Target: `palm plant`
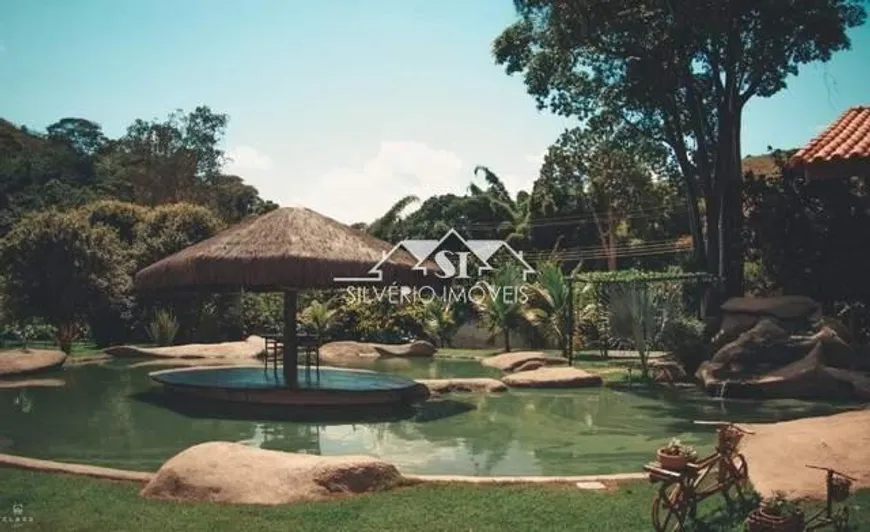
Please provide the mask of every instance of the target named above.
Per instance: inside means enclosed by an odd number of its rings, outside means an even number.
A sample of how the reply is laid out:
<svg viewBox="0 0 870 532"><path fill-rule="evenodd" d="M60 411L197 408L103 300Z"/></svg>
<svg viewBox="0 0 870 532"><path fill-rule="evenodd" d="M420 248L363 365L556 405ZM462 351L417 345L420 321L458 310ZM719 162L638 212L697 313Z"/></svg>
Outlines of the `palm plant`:
<svg viewBox="0 0 870 532"><path fill-rule="evenodd" d="M328 306L315 299L302 312L300 318L302 323L312 331L319 345L326 336L334 324L336 319L337 309L328 309Z"/></svg>
<svg viewBox="0 0 870 532"><path fill-rule="evenodd" d="M443 300L438 298L434 298L424 306L424 318L423 327L426 334L440 343L440 347L445 347L449 342L458 327L458 325L452 304L445 304Z"/></svg>
<svg viewBox="0 0 870 532"><path fill-rule="evenodd" d="M402 198L392 205L386 213L372 223L365 227L366 232L378 238L388 241L392 241L402 213L406 209L411 205L419 201L418 197L413 195L409 195Z"/></svg>
<svg viewBox="0 0 870 532"><path fill-rule="evenodd" d="M518 193L516 200L512 199L501 179L486 166L476 166L473 171L476 176L480 171L489 185L486 192L473 184L468 187L472 197L485 201L490 210L501 220L498 229L500 235L508 244L516 246L529 241L531 234L531 196L523 191Z"/></svg>
<svg viewBox="0 0 870 532"><path fill-rule="evenodd" d="M174 314L169 310L159 310L155 312L154 318L149 324L147 330L149 336L154 344L158 346L167 346L172 345L179 330L179 323Z"/></svg>
<svg viewBox="0 0 870 532"><path fill-rule="evenodd" d="M506 351L511 351L510 333L528 322L528 316L519 297L510 296L523 285L522 273L519 267L513 263L509 263L496 270L491 283L481 282L486 291L485 297L476 298L472 302L480 317L482 322L489 332L491 342L499 335L503 336Z"/></svg>
<svg viewBox="0 0 870 532"><path fill-rule="evenodd" d="M528 286L530 293L527 311L527 318L547 338L555 342L559 347L564 357L569 358L572 346L568 344L573 320L571 314L571 293L570 280L566 278L558 262L548 261L539 265L537 271L536 282ZM573 272L568 277L573 277Z"/></svg>
<svg viewBox="0 0 870 532"><path fill-rule="evenodd" d="M617 339L631 343L638 353L641 364L642 378L647 379L649 374L648 358L650 345L656 335L658 316L655 299L645 283L630 282L623 284L608 285L602 292L602 298L607 310L606 315L607 324L610 334Z"/></svg>

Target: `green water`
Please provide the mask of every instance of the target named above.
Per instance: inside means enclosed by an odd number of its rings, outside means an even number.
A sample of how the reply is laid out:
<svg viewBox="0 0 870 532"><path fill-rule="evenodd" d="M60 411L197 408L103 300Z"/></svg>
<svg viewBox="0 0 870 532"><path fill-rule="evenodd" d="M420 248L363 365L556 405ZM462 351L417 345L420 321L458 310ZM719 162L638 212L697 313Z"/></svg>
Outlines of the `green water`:
<svg viewBox="0 0 870 532"><path fill-rule="evenodd" d="M172 455L196 443L215 440L233 441L264 448L329 455L366 454L385 458L405 472L486 475L573 475L638 471L658 446L674 435L706 452L712 444L712 430L691 424L692 419L750 421L770 421L825 414L856 407L794 401L717 401L694 391L648 392L608 389L511 391L504 394L455 394L445 401L427 403L404 419L363 423L326 423L225 419L214 413L184 413L142 399L143 393L164 396L146 374L161 367L137 368L117 363L66 368L51 376L65 380L65 387L0 389L0 452L67 461L152 471ZM397 361L377 368L416 378L440 378L454 376L492 376L492 372L471 361Z"/></svg>

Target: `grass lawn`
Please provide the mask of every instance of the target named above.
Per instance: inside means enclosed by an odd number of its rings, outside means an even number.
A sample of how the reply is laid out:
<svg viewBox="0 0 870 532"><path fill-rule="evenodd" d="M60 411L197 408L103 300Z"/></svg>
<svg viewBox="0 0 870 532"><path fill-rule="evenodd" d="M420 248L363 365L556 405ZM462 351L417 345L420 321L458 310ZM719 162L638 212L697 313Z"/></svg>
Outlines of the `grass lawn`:
<svg viewBox="0 0 870 532"><path fill-rule="evenodd" d="M460 484L415 486L342 500L273 507L222 505L211 503L179 503L145 500L138 496L139 484L98 480L88 478L0 468L0 516L10 516L13 504L22 504L25 516L32 519L21 530L72 531L77 530L134 531L161 530L215 530L368 531L502 531L506 530L637 531L649 529L649 509L654 487L645 482L624 483L616 492L584 492L571 486L477 486ZM702 522L694 530L724 531L740 530L740 519L720 509L719 498L713 498L701 508ZM861 507L852 514L856 531L870 528L870 489L853 496L853 503Z"/></svg>

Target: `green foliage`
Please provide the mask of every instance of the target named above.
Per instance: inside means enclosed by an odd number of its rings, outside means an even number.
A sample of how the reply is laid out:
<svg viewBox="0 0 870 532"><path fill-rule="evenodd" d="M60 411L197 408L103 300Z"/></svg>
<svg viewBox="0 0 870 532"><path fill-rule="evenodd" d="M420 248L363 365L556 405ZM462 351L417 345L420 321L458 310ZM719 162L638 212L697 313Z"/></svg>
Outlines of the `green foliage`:
<svg viewBox="0 0 870 532"><path fill-rule="evenodd" d="M470 188L471 197L485 205L499 223L496 224L498 237L517 248L521 249L528 244L531 238L531 196L523 191L519 192L516 199L512 198L500 178L487 167L478 165L474 170L474 174L482 173L489 186L485 191L472 184Z"/></svg>
<svg viewBox="0 0 870 532"><path fill-rule="evenodd" d="M57 329L38 320L31 319L14 322L5 327L1 336L3 340L10 339L14 339L21 343L23 349L27 350L31 342L36 341L53 341L56 339Z"/></svg>
<svg viewBox="0 0 870 532"><path fill-rule="evenodd" d="M543 333L544 337L555 343L565 357L569 357L569 351L572 347L567 344L571 326L571 316L569 315L571 294L570 281L567 281L559 263L552 261L548 261L538 265L535 282L529 286L530 290L527 315L529 321Z"/></svg>
<svg viewBox="0 0 870 532"><path fill-rule="evenodd" d="M283 295L279 293L247 293L242 293L242 317L245 333L250 334L276 333L283 330Z"/></svg>
<svg viewBox="0 0 870 532"><path fill-rule="evenodd" d="M129 285L128 268L118 239L112 231L104 227L91 227L83 217L74 214L47 211L26 217L13 228L0 245L0 266L5 283L7 304L17 318L38 317L57 327L74 324L86 317L90 308L120 298Z"/></svg>
<svg viewBox="0 0 870 532"><path fill-rule="evenodd" d="M139 227L136 239L137 243L137 266L141 268L215 234L221 226L220 220L208 209L198 205L179 203L180 204L162 205L151 209Z"/></svg>
<svg viewBox="0 0 870 532"><path fill-rule="evenodd" d="M680 363L689 375L694 374L702 362L708 358L709 352L706 340L704 323L696 318L678 315L666 320L660 332L657 342L659 348L673 355Z"/></svg>
<svg viewBox="0 0 870 532"><path fill-rule="evenodd" d="M626 342L636 350L640 359L643 379L648 377L648 357L650 348L660 324L660 315L656 298L647 285L638 282L613 284L602 292L606 312L607 326L610 334L615 338Z"/></svg>
<svg viewBox="0 0 870 532"><path fill-rule="evenodd" d="M148 326L148 334L154 344L158 346L167 346L172 345L179 330L179 324L174 314L170 310L162 309L155 312L153 319Z"/></svg>
<svg viewBox="0 0 870 532"><path fill-rule="evenodd" d="M412 204L419 202L418 196L408 195L395 202L391 208L382 216L366 227L365 231L376 237L389 242L396 240L396 236L397 227L401 219L401 214Z"/></svg>
<svg viewBox="0 0 870 532"><path fill-rule="evenodd" d="M331 309L326 305L317 300L313 300L302 312L300 318L301 323L311 332L320 343L328 336L336 321L337 310Z"/></svg>
<svg viewBox="0 0 870 532"><path fill-rule="evenodd" d="M519 288L525 285L520 268L513 261L504 265L497 270L489 281L482 282L487 289L485 297L477 298L473 301L476 310L483 324L489 332L491 341L502 334L506 352L511 350L511 332L519 329L530 322L519 293ZM512 291L516 297L509 295Z"/></svg>
<svg viewBox="0 0 870 532"><path fill-rule="evenodd" d="M768 179L763 176L747 175L744 194L748 208L747 229L751 260L758 261L761 269L759 273L769 291L806 295L819 301L829 314L840 314L844 320L854 324L859 335L870 339L870 314L865 310L870 298L870 249L866 244L870 239L870 199L863 179L844 176L839 179L807 181L801 172L784 166L788 153L775 152L778 163L783 166L781 179Z"/></svg>
<svg viewBox="0 0 870 532"><path fill-rule="evenodd" d="M795 501L789 499L787 493L783 491L775 491L771 497L764 498L761 503L761 508L767 513L774 516L786 518L802 514L800 507Z"/></svg>
<svg viewBox="0 0 870 532"><path fill-rule="evenodd" d="M424 317L423 328L428 337L441 347L446 347L450 345L450 341L459 326L454 306L451 304L446 304L441 298L434 298L425 304L424 309Z"/></svg>
<svg viewBox="0 0 870 532"><path fill-rule="evenodd" d="M385 343L396 343L403 342L424 336L425 309L421 303L413 304L406 303L398 305L391 304L387 299L366 301L359 298L347 298L340 294L336 305L337 311L335 319L336 323L334 330L349 339Z"/></svg>
<svg viewBox="0 0 870 532"><path fill-rule="evenodd" d="M520 73L539 107L579 121L592 131L631 131L653 142L665 142L672 151L674 164L679 167L679 186L686 192L691 231L695 241L696 267L720 275L727 295L742 293L742 212L740 198L740 136L743 107L754 97L769 97L785 87L786 79L807 63L829 60L833 53L851 47L846 30L864 23L866 15L862 0L824 0L813 4L813 9L796 9L790 0L751 2L677 0L666 4L649 0L578 0L571 2L552 0L516 0L515 5L520 19L506 28L493 44L495 59L510 74Z"/></svg>
<svg viewBox="0 0 870 532"><path fill-rule="evenodd" d="M115 200L102 200L86 205L81 209L91 226L103 225L116 231L121 242L129 246L134 243L139 226L145 219L148 213L148 209L139 205Z"/></svg>
<svg viewBox="0 0 870 532"><path fill-rule="evenodd" d="M697 460L698 456L697 452L693 446L684 444L677 438L672 438L667 445L660 449L663 454L674 456L680 456L685 457L688 461L693 462Z"/></svg>
<svg viewBox="0 0 870 532"><path fill-rule="evenodd" d="M658 271L647 271L630 269L628 270L585 272L577 278L584 282L600 284L611 284L641 282L653 282L674 281L684 283L691 283L695 282L704 283L711 283L716 281L716 276L705 272L692 272Z"/></svg>

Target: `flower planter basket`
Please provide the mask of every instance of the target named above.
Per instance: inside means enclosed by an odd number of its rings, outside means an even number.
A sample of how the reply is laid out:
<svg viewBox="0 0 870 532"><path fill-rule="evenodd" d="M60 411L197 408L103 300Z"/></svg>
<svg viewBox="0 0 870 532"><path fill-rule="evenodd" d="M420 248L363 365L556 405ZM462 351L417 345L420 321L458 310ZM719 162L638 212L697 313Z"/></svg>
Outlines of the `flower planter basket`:
<svg viewBox="0 0 870 532"><path fill-rule="evenodd" d="M727 454L732 453L736 450L744 436L743 432L736 428L728 426L730 427L722 427L718 429L719 451Z"/></svg>
<svg viewBox="0 0 870 532"><path fill-rule="evenodd" d="M850 494L851 483L848 479L835 477L831 480L830 491L831 499L836 502L842 502L846 500Z"/></svg>
<svg viewBox="0 0 870 532"><path fill-rule="evenodd" d="M798 513L784 517L768 514L763 508L759 508L752 511L749 515L746 522L747 526L749 532L803 532L805 523L803 513Z"/></svg>
<svg viewBox="0 0 870 532"><path fill-rule="evenodd" d="M657 459L662 468L673 471L682 471L686 469L688 462L688 458L683 455L676 455L666 454L662 452L662 448L657 451Z"/></svg>

